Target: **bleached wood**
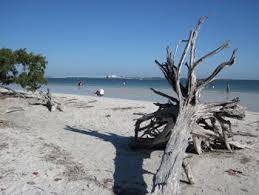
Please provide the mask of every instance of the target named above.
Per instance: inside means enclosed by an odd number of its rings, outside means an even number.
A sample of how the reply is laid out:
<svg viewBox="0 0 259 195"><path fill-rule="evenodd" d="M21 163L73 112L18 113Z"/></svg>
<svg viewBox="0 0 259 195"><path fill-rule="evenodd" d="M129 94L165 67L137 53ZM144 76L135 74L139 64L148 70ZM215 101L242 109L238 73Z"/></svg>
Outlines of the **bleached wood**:
<svg viewBox="0 0 259 195"><path fill-rule="evenodd" d="M231 151L235 148L241 148L243 146L233 141L233 133L231 127L231 122L226 118L241 119L245 118L245 111L243 107L239 106L239 99L236 98L230 101L213 103L200 103L199 98L201 90L210 82L226 67L233 65L236 59L235 55L237 50L234 50L229 60L219 64L212 74L205 79L199 81L196 77L195 68L208 58L218 53L228 47L230 43L226 42L224 44L200 58L196 61L196 40L202 25L208 17L201 17L194 29L191 31L187 40L183 39L177 44L173 57L171 50L167 47L166 51L167 55L165 63L156 62L170 85L177 96L177 98L154 89L151 89L153 92L169 99L169 103L165 104L157 104L158 110L150 114L144 115L136 121L135 128L135 140L138 145L148 148L155 147L159 145L167 143L159 168L154 179L152 194L180 194L179 181L182 166L186 172L183 160L185 155L185 151L188 145L188 139L192 136L193 145L194 149L197 154L202 154L204 148L212 150L214 146L220 145ZM186 65L187 69L187 85L182 84L180 78L182 65ZM180 43L185 43L185 47L178 63L176 61L176 56ZM148 137L143 139L143 135ZM145 123L148 125L140 126Z"/></svg>
<svg viewBox="0 0 259 195"><path fill-rule="evenodd" d="M191 168L189 163L187 161L185 157L183 160L183 161L182 165L188 180L189 184L191 184L191 185L195 183L194 178L194 176L192 174Z"/></svg>

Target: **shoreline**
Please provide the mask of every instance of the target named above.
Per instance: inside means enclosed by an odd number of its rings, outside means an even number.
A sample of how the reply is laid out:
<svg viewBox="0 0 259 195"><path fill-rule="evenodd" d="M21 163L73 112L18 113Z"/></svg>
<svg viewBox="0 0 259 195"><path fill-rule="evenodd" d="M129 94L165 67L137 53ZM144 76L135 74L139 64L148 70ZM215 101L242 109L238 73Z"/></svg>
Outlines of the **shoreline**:
<svg viewBox="0 0 259 195"><path fill-rule="evenodd" d="M134 97L135 94L131 95L129 91L123 91L123 95L117 95L118 90L116 88L114 92L114 90L108 91L108 96L107 93L107 89L105 94L102 98L111 98L125 100L129 100L147 102L159 102L164 103L162 102L167 102L167 99L155 94L150 90L148 89L147 94L146 91L141 90L142 94L142 97ZM257 101L259 98L259 94L248 93L244 92L231 92L229 95L229 100L234 98L239 97L240 101L240 104L246 108L246 110L255 112L259 112L259 105ZM209 91L203 91L201 95L201 102L205 103L208 102L226 101L227 97L225 92ZM75 95L76 95L84 97L95 97L97 96L93 94L82 94L64 93L54 92L53 94ZM170 90L164 91L166 90L161 90L161 91L169 94Z"/></svg>
<svg viewBox="0 0 259 195"><path fill-rule="evenodd" d="M109 87L105 86L101 87L105 92L104 97L116 98L117 99L136 100L152 102L159 102L164 103L168 101L167 99L158 95L153 93L149 88L140 88L122 87L124 86L118 87ZM201 102L224 101L239 97L241 105L242 105L251 111L259 112L259 105L257 101L259 98L259 93L253 92L235 92L231 91L228 95L225 91L209 90L203 90L200 98ZM96 89L101 89L96 86L87 86L79 87L72 85L69 86L65 85L50 85L49 88L52 93L65 94L77 95L88 96L95 96ZM170 89L162 88L155 88L167 94L174 96L174 92ZM42 91L47 91L46 85L45 87L41 88ZM14 86L9 86L11 87L17 90L17 89L22 90Z"/></svg>

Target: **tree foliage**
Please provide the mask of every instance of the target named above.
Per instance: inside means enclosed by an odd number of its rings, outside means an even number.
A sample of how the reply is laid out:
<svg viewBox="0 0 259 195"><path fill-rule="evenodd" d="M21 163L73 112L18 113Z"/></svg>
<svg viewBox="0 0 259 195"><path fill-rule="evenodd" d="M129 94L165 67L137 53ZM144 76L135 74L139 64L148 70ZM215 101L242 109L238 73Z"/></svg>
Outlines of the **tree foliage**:
<svg viewBox="0 0 259 195"><path fill-rule="evenodd" d="M29 52L25 49L12 50L7 48L2 48L0 51L0 83L3 85L8 85L14 83L19 85L27 90L35 91L36 89L40 88L42 84L47 84L47 80L44 76L45 70L47 63L46 57L42 56L43 55L36 54Z"/></svg>

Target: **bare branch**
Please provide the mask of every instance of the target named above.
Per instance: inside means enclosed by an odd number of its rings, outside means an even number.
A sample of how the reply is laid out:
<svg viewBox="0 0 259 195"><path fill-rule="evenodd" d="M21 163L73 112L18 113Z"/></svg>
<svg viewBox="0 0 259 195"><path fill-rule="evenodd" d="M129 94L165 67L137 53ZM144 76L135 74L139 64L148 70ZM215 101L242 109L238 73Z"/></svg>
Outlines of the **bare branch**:
<svg viewBox="0 0 259 195"><path fill-rule="evenodd" d="M180 105L183 100L182 91L181 89L180 78L181 67L185 61L186 56L189 50L191 43L191 39L193 35L193 31L191 31L189 37L188 42L186 44L185 48L183 52L177 68L176 82L175 87L176 85L176 92L179 98Z"/></svg>
<svg viewBox="0 0 259 195"><path fill-rule="evenodd" d="M191 39L193 47L192 50L193 48L193 52L191 54L191 55L195 54L193 53L195 49L196 45L196 40L198 36L198 34L202 25L208 17L206 16L204 16L200 18L197 25L196 26L193 32L192 41ZM194 59L195 56L191 57ZM191 63L190 65L192 65Z"/></svg>
<svg viewBox="0 0 259 195"><path fill-rule="evenodd" d="M196 91L198 91L204 87L215 78L222 69L228 66L230 66L234 63L236 58L235 55L237 51L237 49L235 49L232 54L231 59L230 57L229 61L224 62L219 65L213 72L210 76L205 79L197 86Z"/></svg>
<svg viewBox="0 0 259 195"><path fill-rule="evenodd" d="M165 77L169 83L172 87L172 88L176 93L176 79L177 71L177 67L173 64L172 59L167 59L167 62L164 64L159 63L156 59L155 62L160 68ZM170 58L170 54L169 52L169 56Z"/></svg>
<svg viewBox="0 0 259 195"><path fill-rule="evenodd" d="M192 95L194 91L194 89L196 86L196 76L194 72L193 66L194 66L195 57L196 53L196 40L198 36L198 34L202 25L208 17L204 16L200 18L196 26L193 31L190 42L191 45L190 56L188 70L188 75L187 88L187 92L190 94L191 98L187 98L187 103L191 100L192 100L193 95L192 97L191 93ZM196 97L195 100L197 99Z"/></svg>
<svg viewBox="0 0 259 195"><path fill-rule="evenodd" d="M170 60L171 62L172 58L172 52L169 46L168 45L166 49L167 53L167 60ZM172 64L173 64L173 63L172 62Z"/></svg>
<svg viewBox="0 0 259 195"><path fill-rule="evenodd" d="M221 46L210 52L205 55L198 60L194 63L193 69L196 67L206 59L218 53L223 50L229 46L229 41L225 41Z"/></svg>
<svg viewBox="0 0 259 195"><path fill-rule="evenodd" d="M207 19L209 18L207 16L203 16L199 19L198 23L195 28L194 31L196 35L197 38L198 32L199 32L202 25L206 20Z"/></svg>
<svg viewBox="0 0 259 195"><path fill-rule="evenodd" d="M191 184L191 185L195 183L194 180L194 176L193 178L192 172L190 166L191 165L187 162L186 157L184 160L183 158L183 162L182 165L188 180L189 184Z"/></svg>
<svg viewBox="0 0 259 195"><path fill-rule="evenodd" d="M191 38L192 38L193 31L191 31L189 35L189 37L184 50L182 54L181 58L178 65L178 72L180 72L181 67L185 60L187 54L189 50L191 42Z"/></svg>
<svg viewBox="0 0 259 195"><path fill-rule="evenodd" d="M156 60L155 59L155 63L159 66L162 66L162 64Z"/></svg>
<svg viewBox="0 0 259 195"><path fill-rule="evenodd" d="M186 42L188 42L188 40L179 40L177 44L176 45L176 46L173 57L173 61L175 61L175 58L177 54L178 49L181 43Z"/></svg>
<svg viewBox="0 0 259 195"><path fill-rule="evenodd" d="M153 92L161 96L165 97L169 99L175 103L176 103L180 102L175 98L164 93L156 90L152 88L150 88Z"/></svg>
<svg viewBox="0 0 259 195"><path fill-rule="evenodd" d="M191 39L191 46L190 61L189 66L192 67L193 65L194 60L195 58L196 44L196 40L198 36L198 34L202 25L208 17L204 16L200 18L196 26L193 31Z"/></svg>
<svg viewBox="0 0 259 195"><path fill-rule="evenodd" d="M13 94L18 96L19 97L25 98L25 96L20 92L18 92L8 87L1 85L0 84L0 88L2 88L12 92Z"/></svg>

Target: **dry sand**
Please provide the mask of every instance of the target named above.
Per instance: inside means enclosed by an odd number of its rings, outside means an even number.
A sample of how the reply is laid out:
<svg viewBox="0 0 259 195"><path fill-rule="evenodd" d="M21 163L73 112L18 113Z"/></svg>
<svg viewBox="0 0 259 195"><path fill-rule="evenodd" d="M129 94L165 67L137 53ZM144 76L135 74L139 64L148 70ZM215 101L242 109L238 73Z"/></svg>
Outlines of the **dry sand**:
<svg viewBox="0 0 259 195"><path fill-rule="evenodd" d="M65 105L65 112L49 112L44 106L33 106L28 104L34 99L8 98L0 98L0 194L115 194L143 194L151 191L153 177L159 165L163 151L134 151L128 146L134 133L134 121L138 116L132 114L136 112L152 112L157 108L150 102L117 99L58 94L54 96ZM195 178L195 184L192 186L185 184L186 179L183 174L181 185L183 194L259 194L259 146L258 137L236 137L244 143L252 145L253 149L238 150L233 153L221 152L205 153L199 156L194 154L190 160ZM234 130L248 132L259 136L259 113L253 112L247 112L246 120L234 122ZM230 171L225 172L231 168L239 172Z"/></svg>

